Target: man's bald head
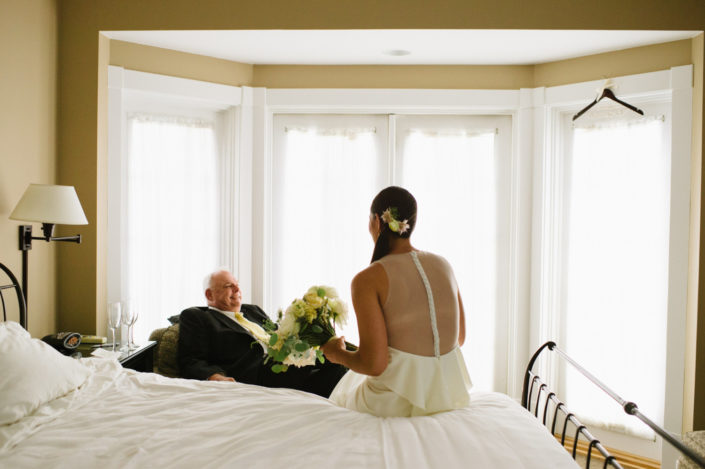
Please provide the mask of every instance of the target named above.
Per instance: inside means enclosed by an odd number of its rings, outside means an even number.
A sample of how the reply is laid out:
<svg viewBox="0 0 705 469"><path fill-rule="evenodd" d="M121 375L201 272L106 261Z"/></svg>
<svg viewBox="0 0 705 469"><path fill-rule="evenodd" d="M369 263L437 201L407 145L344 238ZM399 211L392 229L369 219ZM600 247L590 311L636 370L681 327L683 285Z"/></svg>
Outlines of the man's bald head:
<svg viewBox="0 0 705 469"><path fill-rule="evenodd" d="M226 270L219 270L209 275L204 282L205 288L205 294L208 305L223 311L239 311L242 303L242 296L238 282L230 272Z"/></svg>

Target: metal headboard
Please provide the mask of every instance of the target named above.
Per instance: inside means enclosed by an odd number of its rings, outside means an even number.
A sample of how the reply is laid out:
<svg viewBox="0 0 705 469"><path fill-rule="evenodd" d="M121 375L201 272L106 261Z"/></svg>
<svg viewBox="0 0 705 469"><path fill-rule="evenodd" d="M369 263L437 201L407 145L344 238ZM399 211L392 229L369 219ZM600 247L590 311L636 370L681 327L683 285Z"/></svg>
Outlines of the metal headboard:
<svg viewBox="0 0 705 469"><path fill-rule="evenodd" d="M542 345L535 353L530 360L525 373L522 395L522 406L531 412L533 392L537 386L537 394L535 398L534 415L538 418L539 410L543 391L545 396L543 402L543 424L546 425L549 402L554 403L553 421L551 425L551 434L556 435L555 431L559 412L564 415L561 444L565 445L566 434L568 422L572 423L576 428L572 451L572 455L575 460L578 441L581 434L588 441L586 469L590 467L590 461L593 448L597 449L605 459L603 468L612 467L618 469L623 469L619 463L571 412L567 408L532 369L535 362L540 354L546 349L554 352L620 404L625 412L638 418L669 443L692 460L696 464L705 469L705 459L641 413L635 403L624 400L556 346L555 342L549 341Z"/></svg>
<svg viewBox="0 0 705 469"><path fill-rule="evenodd" d="M12 283L4 285L0 285L0 304L2 305L3 313L3 320L7 321L7 314L4 293L5 290L14 289L16 294L19 308L19 319L20 325L26 329L27 328L26 319L26 313L27 313L25 300L19 283L14 275L4 264L0 263L0 270L4 271Z"/></svg>

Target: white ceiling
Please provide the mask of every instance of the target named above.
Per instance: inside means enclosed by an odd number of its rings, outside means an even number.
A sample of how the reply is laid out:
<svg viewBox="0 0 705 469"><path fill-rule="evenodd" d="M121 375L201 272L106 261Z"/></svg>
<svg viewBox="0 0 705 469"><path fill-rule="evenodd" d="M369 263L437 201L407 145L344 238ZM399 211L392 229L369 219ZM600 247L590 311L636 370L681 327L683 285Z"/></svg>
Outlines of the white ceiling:
<svg viewBox="0 0 705 469"><path fill-rule="evenodd" d="M626 31L566 30L234 30L210 31L106 31L102 33L113 39L253 64L350 65L354 64L505 65L522 65L542 63L640 46L695 37L699 31ZM389 55L389 51L409 51L409 55Z"/></svg>

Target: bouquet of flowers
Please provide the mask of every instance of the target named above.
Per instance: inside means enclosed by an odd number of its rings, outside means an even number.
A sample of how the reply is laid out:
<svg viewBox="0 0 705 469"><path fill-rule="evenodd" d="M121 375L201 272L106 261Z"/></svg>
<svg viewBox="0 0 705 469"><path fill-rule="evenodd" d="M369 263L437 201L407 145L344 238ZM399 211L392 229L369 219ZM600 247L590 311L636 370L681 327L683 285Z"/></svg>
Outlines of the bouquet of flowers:
<svg viewBox="0 0 705 469"><path fill-rule="evenodd" d="M264 326L269 334L269 343L263 344L268 356L264 363L273 360L272 371L276 373L286 371L290 365L298 367L313 365L318 359L322 364L325 360L319 347L335 336L334 325L342 326L347 320L347 306L338 296L337 292L334 288L325 286L312 286L301 299L295 299L284 312L280 310L277 323L270 323Z"/></svg>

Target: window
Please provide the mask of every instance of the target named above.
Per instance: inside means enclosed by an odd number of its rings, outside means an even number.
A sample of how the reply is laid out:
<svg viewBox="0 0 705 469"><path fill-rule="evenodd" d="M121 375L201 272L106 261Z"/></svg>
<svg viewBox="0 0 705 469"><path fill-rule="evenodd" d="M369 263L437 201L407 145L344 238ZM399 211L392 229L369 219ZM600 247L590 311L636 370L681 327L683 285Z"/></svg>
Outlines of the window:
<svg viewBox="0 0 705 469"><path fill-rule="evenodd" d="M636 402L645 414L662 425L664 406L668 273L670 177L670 149L663 107L649 106L651 113L645 118L594 118L579 122L578 127L566 129L572 141L566 154L565 245L563 249L565 268L562 290L564 305L562 341L567 352L607 383L619 394ZM565 397L586 422L594 422L610 429L650 437L654 434L637 420L621 412L610 412L615 406L605 394L593 387L584 385L578 373L569 368L566 376Z"/></svg>
<svg viewBox="0 0 705 469"><path fill-rule="evenodd" d="M134 327L135 342L144 342L153 330L168 325L167 318L191 306L204 304L202 283L205 276L220 265L229 268L236 264L237 239L233 226L238 214L233 179L236 120L233 106L240 104L240 89L226 86L126 70L110 66L109 71L108 244L108 301L130 301L140 317Z"/></svg>
<svg viewBox="0 0 705 469"><path fill-rule="evenodd" d="M683 423L686 344L686 312L691 307L687 301L690 223L692 67L686 66L669 70L613 79L612 85L621 99L644 110L644 117L605 99L573 123L572 117L603 82L582 83L535 90L532 100L534 156L532 239L531 350L547 340L553 340L624 399L636 402L645 414L671 432L681 432ZM637 419L628 418L617 403L592 390L593 385L548 359L539 368L552 367L551 377L559 370L558 392L567 395L568 405L586 422L599 423L602 428L593 428L593 434L608 446L662 461L663 467L675 465L676 453L645 431Z"/></svg>
<svg viewBox="0 0 705 469"><path fill-rule="evenodd" d="M403 185L415 195L419 203L419 220L413 242L416 247L442 254L453 265L465 305L468 334L464 351L476 389L506 390L506 292L508 200L507 168L511 152L511 117L460 116L320 115L278 115L274 117L274 149L273 153L271 302L274 308L283 308L296 297L300 297L310 285L323 283L335 286L350 305L349 285L353 276L368 265L373 246L367 227L370 201L382 187L392 184ZM347 339L357 342L354 319L343 332ZM395 128L394 135L387 136L389 128Z"/></svg>
<svg viewBox="0 0 705 469"><path fill-rule="evenodd" d="M511 117L465 116L399 116L396 121L397 137L397 181L415 195L419 204L419 220L413 241L417 247L435 252L447 258L453 267L463 300L466 318L466 342L462 349L476 390L506 390L507 245L508 219L507 167L511 153L510 147Z"/></svg>
<svg viewBox="0 0 705 469"><path fill-rule="evenodd" d="M220 205L223 198L219 180L221 169L214 118L209 120L175 116L140 114L128 115L127 162L127 209L124 220L127 233L124 246L126 273L123 298L130 299L135 310L142 313L135 327L135 340L145 340L151 331L164 326L165 318L190 306L203 304L202 278L220 264ZM159 314L144 314L149 311Z"/></svg>
<svg viewBox="0 0 705 469"><path fill-rule="evenodd" d="M371 200L387 181L382 148L386 145L387 121L385 116L293 116L282 115L275 118L275 138L273 175L272 274L271 280L272 302L272 314L279 308L285 309L294 298L300 298L310 286L323 284L335 287L348 304L352 315L350 283L354 275L368 265L372 250L372 240L366 228ZM347 340L357 343L358 338L356 324L353 318L342 332Z"/></svg>

